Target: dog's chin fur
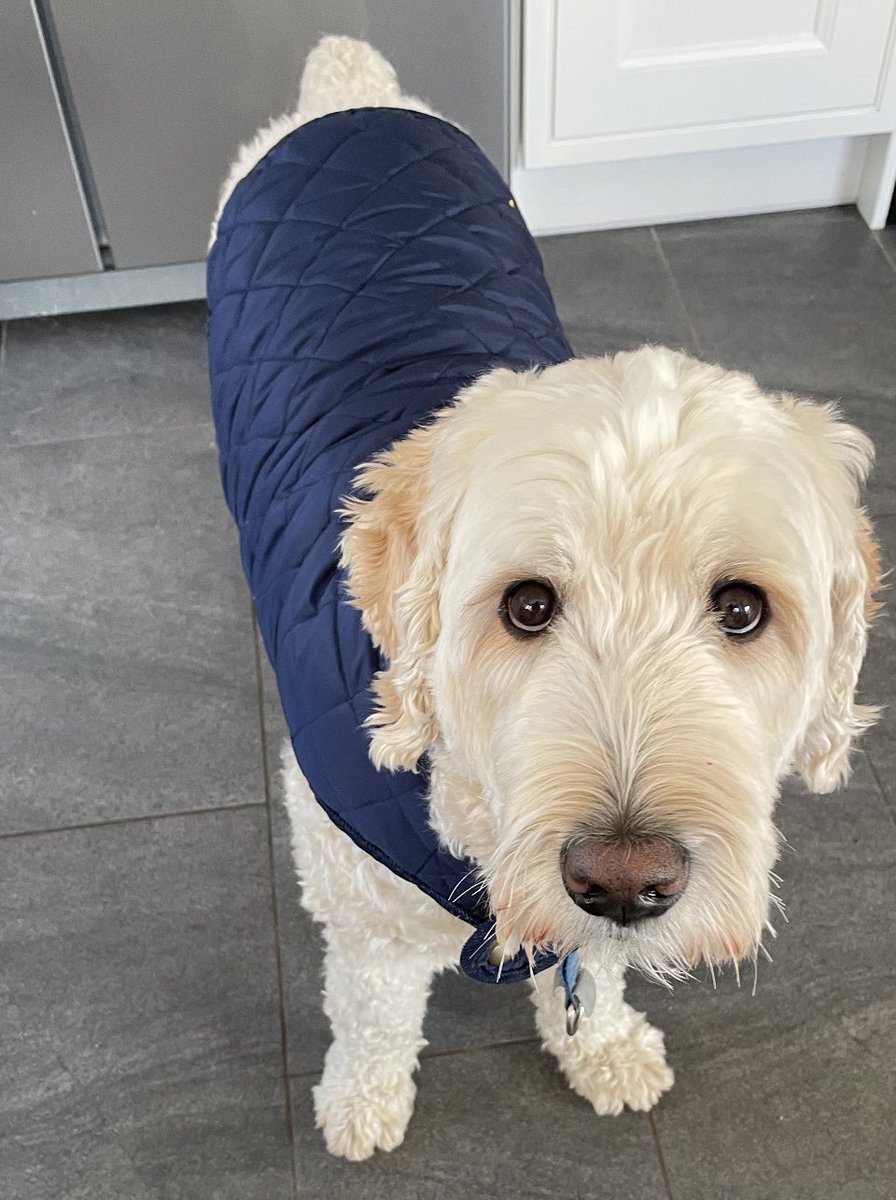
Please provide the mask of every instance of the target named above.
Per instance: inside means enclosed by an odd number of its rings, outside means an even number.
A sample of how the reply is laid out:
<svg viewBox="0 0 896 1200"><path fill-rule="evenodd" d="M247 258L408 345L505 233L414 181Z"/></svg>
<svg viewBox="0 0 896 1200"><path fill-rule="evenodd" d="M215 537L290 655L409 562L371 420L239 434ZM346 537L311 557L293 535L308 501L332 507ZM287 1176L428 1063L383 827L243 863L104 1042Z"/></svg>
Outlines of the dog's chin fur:
<svg viewBox="0 0 896 1200"><path fill-rule="evenodd" d="M544 986L536 992L537 1026L575 1088L601 1112L650 1107L671 1082L659 1034L623 1001L623 970L631 965L660 980L681 976L703 959L716 964L754 955L768 927L777 841L772 812L781 779L795 769L813 790L830 791L848 776L850 741L875 715L853 702L878 575L877 554L858 494L871 460L871 444L829 407L761 392L753 380L657 347L600 359L582 359L520 374L496 369L358 475L356 494L346 502L342 553L354 602L390 666L375 679L376 709L369 723L371 758L381 769L414 768L425 752L431 759L431 819L444 844L479 864L468 888L487 891L501 950L578 947L596 979L601 1015L567 1039L561 1001ZM363 853L322 814L286 749L284 762L288 806L305 906L325 924L328 947L325 1004L335 1036L315 1099L330 1150L355 1159L399 1143L410 1115L422 1017L431 975L459 958L465 926ZM561 849L574 836L620 834L674 838L690 856L690 878L681 899L663 916L624 929L584 912L566 895L560 872ZM279 137L312 116L361 103L430 109L400 92L390 65L362 42L327 37L308 60L298 110L274 122L240 153L221 199ZM740 641L726 636L710 606L713 587L727 580L748 580L766 593L769 618L757 635ZM555 621L538 636L513 636L502 617L502 598L510 583L532 578L550 581L561 601Z"/></svg>

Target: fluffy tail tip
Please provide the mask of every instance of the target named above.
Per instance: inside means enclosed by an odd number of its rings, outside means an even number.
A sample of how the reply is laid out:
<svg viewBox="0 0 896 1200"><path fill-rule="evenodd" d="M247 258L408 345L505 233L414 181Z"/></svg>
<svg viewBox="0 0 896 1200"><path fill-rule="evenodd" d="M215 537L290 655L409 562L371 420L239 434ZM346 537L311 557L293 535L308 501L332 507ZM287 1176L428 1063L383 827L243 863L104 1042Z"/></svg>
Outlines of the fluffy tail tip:
<svg viewBox="0 0 896 1200"><path fill-rule="evenodd" d="M345 36L324 35L310 52L306 61L300 85L300 109L307 110L327 106L335 108L340 100L345 107L367 105L379 105L398 98L401 92L395 70L385 57L365 41Z"/></svg>

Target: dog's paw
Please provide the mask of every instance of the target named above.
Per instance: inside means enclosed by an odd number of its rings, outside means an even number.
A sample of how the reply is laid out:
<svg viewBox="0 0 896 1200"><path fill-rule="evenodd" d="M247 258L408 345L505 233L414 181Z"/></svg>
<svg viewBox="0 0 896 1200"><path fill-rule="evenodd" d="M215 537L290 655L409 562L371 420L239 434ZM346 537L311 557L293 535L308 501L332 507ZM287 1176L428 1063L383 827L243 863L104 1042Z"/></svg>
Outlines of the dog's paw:
<svg viewBox="0 0 896 1200"><path fill-rule="evenodd" d="M575 1046L576 1038L570 1038L568 1046L560 1057L560 1063L572 1088L592 1104L598 1115L618 1115L626 1107L638 1111L650 1110L674 1082L674 1076L665 1059L663 1035L640 1015L625 1035L617 1039L595 1044L584 1041Z"/></svg>
<svg viewBox="0 0 896 1200"><path fill-rule="evenodd" d="M321 1083L313 1089L316 1124L323 1133L329 1153L354 1161L369 1158L378 1148L389 1152L402 1143L413 1109L416 1087L409 1075L401 1074L388 1079L352 1079L328 1080L325 1076Z"/></svg>

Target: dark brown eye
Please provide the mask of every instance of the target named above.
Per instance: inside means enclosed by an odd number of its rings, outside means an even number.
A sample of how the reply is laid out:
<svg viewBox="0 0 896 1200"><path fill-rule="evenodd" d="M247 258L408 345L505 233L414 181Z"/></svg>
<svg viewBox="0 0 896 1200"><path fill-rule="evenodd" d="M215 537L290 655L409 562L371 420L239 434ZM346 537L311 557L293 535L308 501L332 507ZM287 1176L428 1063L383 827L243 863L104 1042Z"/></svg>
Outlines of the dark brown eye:
<svg viewBox="0 0 896 1200"><path fill-rule="evenodd" d="M719 625L726 634L732 637L742 636L755 632L762 624L767 613L767 602L761 589L751 584L739 580L722 584L715 588L712 594L712 606L718 617Z"/></svg>
<svg viewBox="0 0 896 1200"><path fill-rule="evenodd" d="M545 582L537 580L526 580L513 584L505 593L502 605L502 611L507 622L516 629L528 634L539 633L548 627L554 617L557 607L557 597L552 587Z"/></svg>

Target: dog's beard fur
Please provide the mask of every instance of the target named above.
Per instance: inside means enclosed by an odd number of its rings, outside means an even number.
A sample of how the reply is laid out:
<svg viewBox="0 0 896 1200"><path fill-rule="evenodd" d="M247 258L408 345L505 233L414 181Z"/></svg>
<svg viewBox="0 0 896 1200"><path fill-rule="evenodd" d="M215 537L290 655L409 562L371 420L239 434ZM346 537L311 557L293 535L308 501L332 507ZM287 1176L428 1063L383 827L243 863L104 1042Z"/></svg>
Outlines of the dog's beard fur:
<svg viewBox="0 0 896 1200"><path fill-rule="evenodd" d="M874 547L856 496L871 459L870 443L827 408L761 393L751 380L659 349L602 360L580 360L521 375L499 370L479 381L453 406L363 472L358 483L367 497L349 502L344 549L353 595L391 667L378 678L371 755L381 767L413 767L425 751L432 758L432 821L446 844L478 862L481 875L468 886L487 888L501 950L586 947L660 977L681 975L703 958L715 964L754 955L767 926L777 838L771 818L780 780L794 765L817 791L833 788L847 773L850 740L874 715L853 702L877 570ZM690 879L681 900L662 916L623 929L577 908L564 891L560 855L568 839L590 834L673 837L690 852ZM499 614L506 586L529 577L551 580L563 609L545 634L521 638L510 635ZM758 584L767 595L771 616L758 636L739 642L725 636L709 606L713 586L733 578Z"/></svg>
<svg viewBox="0 0 896 1200"><path fill-rule="evenodd" d="M654 975L684 973L700 959L738 959L752 951L768 909L769 873L776 856L776 838L771 819L777 781L718 662L693 637L677 639L677 645L647 643L625 663L583 653L581 642L565 632L544 647L543 662L531 667L514 700L503 706L490 738L488 775L480 781L481 793L494 819L494 839L479 855L496 921L496 936L505 953L547 945L557 951L609 941L606 951ZM563 847L574 837L588 835L673 838L690 852L690 879L680 903L661 918L622 928L584 913L566 897L559 866ZM457 823L450 803L436 810L444 828ZM452 759L438 748L433 764Z"/></svg>

